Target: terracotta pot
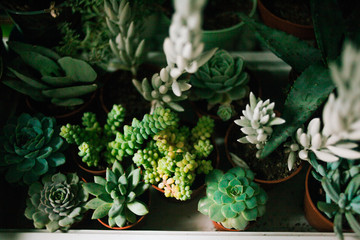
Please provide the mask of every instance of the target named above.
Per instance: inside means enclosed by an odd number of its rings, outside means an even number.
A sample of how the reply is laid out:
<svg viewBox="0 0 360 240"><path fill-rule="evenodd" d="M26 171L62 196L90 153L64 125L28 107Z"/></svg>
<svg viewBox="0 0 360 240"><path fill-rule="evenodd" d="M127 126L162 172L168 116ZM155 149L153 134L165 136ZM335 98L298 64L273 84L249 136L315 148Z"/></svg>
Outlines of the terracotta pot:
<svg viewBox="0 0 360 240"><path fill-rule="evenodd" d="M258 8L262 19L265 24L270 27L275 28L293 35L301 39L307 40L311 40L315 39L314 29L313 26L309 25L305 25L297 24L281 18L275 15L267 9L264 5L261 0L258 0Z"/></svg>
<svg viewBox="0 0 360 240"><path fill-rule="evenodd" d="M217 231L228 231L237 232L244 231L248 229L252 226L254 222L249 222L249 223L244 230L230 229L223 226L222 224L218 222L212 221L213 224Z"/></svg>
<svg viewBox="0 0 360 240"><path fill-rule="evenodd" d="M310 182L308 181L317 181L312 177L311 173L312 167L310 166L307 171L305 182L305 189L304 204L304 208L305 216L310 225L319 231L332 232L334 226L332 222L321 213L312 200L311 196L310 195L309 186Z"/></svg>
<svg viewBox="0 0 360 240"><path fill-rule="evenodd" d="M261 184L262 187L266 188L275 184L281 183L286 181L292 178L298 174L301 170L302 168L302 164L300 164L291 174L283 178L275 180L268 180L260 179L255 177L254 181L257 183ZM229 127L227 130L224 141L225 146L225 150L227 158L229 161L234 167L237 166L232 160L230 154L229 147L230 133L233 131L236 124L233 122ZM240 131L240 130L241 129L237 130Z"/></svg>

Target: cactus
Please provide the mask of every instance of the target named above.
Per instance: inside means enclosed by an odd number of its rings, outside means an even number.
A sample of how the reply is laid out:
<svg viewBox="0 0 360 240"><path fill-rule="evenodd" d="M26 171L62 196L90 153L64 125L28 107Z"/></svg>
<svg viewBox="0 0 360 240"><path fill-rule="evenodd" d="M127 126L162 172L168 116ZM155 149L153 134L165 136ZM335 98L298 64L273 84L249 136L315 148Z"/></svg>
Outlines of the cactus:
<svg viewBox="0 0 360 240"><path fill-rule="evenodd" d="M48 231L53 232L57 230L65 231L69 229L71 225L82 220L84 214L88 209L84 207L88 198L88 194L83 188L83 183L75 173L70 173L66 175L59 173L52 175L47 175L43 177L41 182L36 182L31 185L28 192L29 197L26 202L25 216L29 219L34 221L34 226L37 228L42 228L46 227Z"/></svg>
<svg viewBox="0 0 360 240"><path fill-rule="evenodd" d="M84 189L95 197L86 204L86 207L90 209L94 209L94 213L92 215L92 219L99 219L108 216L108 222L111 227L117 226L122 227L136 221L137 217L146 215L149 211L147 206L138 198L148 189L149 185L141 181L141 176L140 169L136 167L136 170L132 164L125 172L119 162L115 161L111 169L109 168L106 169L106 179L98 176L94 176L94 183L84 183Z"/></svg>
<svg viewBox="0 0 360 240"><path fill-rule="evenodd" d="M59 130L56 124L56 120L50 117L46 117L40 114L32 116L23 112L18 118L4 126L0 141L1 139L0 169L6 171L5 178L9 183L23 182L26 184L30 184L38 180L40 176L44 175L48 172L54 172L55 168L65 163L65 157L63 153L62 154L64 142L59 135Z"/></svg>
<svg viewBox="0 0 360 240"><path fill-rule="evenodd" d="M51 101L51 103L60 106L75 106L84 103L83 96L96 90L98 85L93 82L96 80L97 75L91 66L84 61L68 57L61 57L51 50L40 46L33 46L28 44L17 42L9 42L8 46L20 56L21 60L18 64L22 67L8 67L9 71L7 78L3 80L3 83L17 91L29 96L36 101Z"/></svg>
<svg viewBox="0 0 360 240"><path fill-rule="evenodd" d="M245 65L244 61L241 57L233 58L226 50L218 50L209 61L199 68L197 72L190 77L190 82L193 86L192 93L194 93L194 99L204 99L208 101L208 108L212 108L216 104L222 105L219 109L218 114L224 121L228 120L235 114L230 106L232 101L236 100L240 100L247 96L249 92L249 88L247 85L249 79L247 74L244 70Z"/></svg>
<svg viewBox="0 0 360 240"><path fill-rule="evenodd" d="M254 173L249 169L238 167L236 167L229 170L224 174L221 170L215 169L206 176L206 196L200 199L198 206L198 211L205 215L209 216L211 220L221 223L225 228L233 228L239 230L244 230L250 221L254 221L259 217L263 216L265 212L265 206L268 197L264 190L261 188L253 181L254 177Z"/></svg>

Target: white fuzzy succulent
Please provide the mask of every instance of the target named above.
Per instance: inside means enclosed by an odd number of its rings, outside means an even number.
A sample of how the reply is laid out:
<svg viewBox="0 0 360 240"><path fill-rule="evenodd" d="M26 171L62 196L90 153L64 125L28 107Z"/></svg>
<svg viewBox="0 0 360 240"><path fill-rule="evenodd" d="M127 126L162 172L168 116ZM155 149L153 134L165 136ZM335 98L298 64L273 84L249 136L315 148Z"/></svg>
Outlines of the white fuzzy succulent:
<svg viewBox="0 0 360 240"><path fill-rule="evenodd" d="M261 151L273 132L272 126L277 125L284 124L285 120L276 116L274 109L275 103L268 100L264 101L259 98L257 99L251 91L249 98L250 100L250 104L247 104L245 110L242 111L243 115L238 119L233 122L242 127L241 130L246 136L239 139L238 138L238 142L243 143L250 143L255 145L258 150L256 154L257 159L261 155Z"/></svg>
<svg viewBox="0 0 360 240"><path fill-rule="evenodd" d="M312 151L320 161L333 162L339 160L339 157L349 159L360 159L360 152L354 149L359 145L355 142L360 140L360 98L359 94L360 90L360 51L357 51L349 42L345 47L342 57L342 66L341 68L334 63L330 64L331 76L337 88L337 97L333 92L329 97L322 114L323 130L320 129L321 122L318 118L311 120L308 127L306 134L302 128L298 129L296 139L301 146L299 153L299 158L309 161L308 152Z"/></svg>

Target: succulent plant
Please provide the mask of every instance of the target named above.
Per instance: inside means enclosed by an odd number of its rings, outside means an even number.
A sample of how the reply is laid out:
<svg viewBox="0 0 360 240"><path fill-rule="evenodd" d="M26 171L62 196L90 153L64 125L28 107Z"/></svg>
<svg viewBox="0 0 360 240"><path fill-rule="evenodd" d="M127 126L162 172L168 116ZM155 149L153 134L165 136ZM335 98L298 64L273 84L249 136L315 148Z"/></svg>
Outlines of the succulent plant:
<svg viewBox="0 0 360 240"><path fill-rule="evenodd" d="M76 144L79 150L78 155L82 157L82 161L90 167L96 167L101 164L100 160L103 159L109 164L111 164L116 160L110 153L113 149L109 147L109 144L113 139L123 123L125 115L125 109L120 105L113 105L113 107L107 116L107 121L102 129L96 118L95 113L89 112L83 114L82 121L83 126L67 124L61 127L60 136L64 138L69 144Z"/></svg>
<svg viewBox="0 0 360 240"><path fill-rule="evenodd" d="M53 232L57 230L67 231L71 226L71 225L82 220L84 214L88 209L84 207L88 199L88 194L84 189L82 185L83 183L75 173L66 174L58 173L53 175L49 174L43 177L41 182L36 182L31 185L28 192L29 197L26 201L26 205L25 216L29 219L34 221L34 226L37 228L42 228L46 227L48 231Z"/></svg>
<svg viewBox="0 0 360 240"><path fill-rule="evenodd" d="M225 121L234 114L230 106L231 102L235 100L240 100L247 96L249 92L249 88L247 85L249 79L248 75L244 70L245 65L244 60L240 57L233 58L226 50L218 50L209 61L199 68L197 72L190 77L190 82L193 87L192 90L195 99L203 99L207 100L209 104L208 108L212 108L215 104L220 104L223 108L219 108L218 115ZM224 110L231 110L230 114ZM223 106L228 106L228 108L224 108Z"/></svg>
<svg viewBox="0 0 360 240"><path fill-rule="evenodd" d="M136 222L137 216L144 216L149 212L147 205L138 198L148 189L149 185L141 181L141 173L139 168L135 168L132 164L125 172L118 161L115 161L111 169L107 168L106 173L106 179L99 176L94 176L94 183L85 183L84 187L90 194L96 196L85 205L90 209L95 209L91 219L99 219L108 216L108 222L111 227L117 226L122 227L130 223Z"/></svg>
<svg viewBox="0 0 360 240"><path fill-rule="evenodd" d="M49 49L18 42L8 42L9 47L19 55L21 59L17 58L18 62L12 67L8 66L9 72L7 79L3 79L3 83L17 91L29 96L36 101L50 101L54 104L60 106L75 106L84 103L83 96L96 90L98 85L93 82L96 80L97 74L89 64L84 61L70 57L61 57L56 53Z"/></svg>
<svg viewBox="0 0 360 240"><path fill-rule="evenodd" d="M198 211L205 215L209 216L211 220L221 223L225 228L233 228L239 230L243 230L246 228L250 221L254 221L259 217L263 216L265 212L265 205L268 198L266 192L253 181L254 177L254 173L249 169L238 167L236 167L229 170L224 174L221 170L215 169L206 176L206 196L200 199L198 206Z"/></svg>
<svg viewBox="0 0 360 240"><path fill-rule="evenodd" d="M2 136L1 134L0 161L0 169L6 171L5 178L9 183L22 182L26 184L30 184L38 180L39 177L49 172L54 172L55 168L65 163L65 157L62 151L64 150L63 145L64 142L59 135L59 130L56 124L56 120L50 117L46 117L40 114L33 116L23 113L16 119L4 126Z"/></svg>

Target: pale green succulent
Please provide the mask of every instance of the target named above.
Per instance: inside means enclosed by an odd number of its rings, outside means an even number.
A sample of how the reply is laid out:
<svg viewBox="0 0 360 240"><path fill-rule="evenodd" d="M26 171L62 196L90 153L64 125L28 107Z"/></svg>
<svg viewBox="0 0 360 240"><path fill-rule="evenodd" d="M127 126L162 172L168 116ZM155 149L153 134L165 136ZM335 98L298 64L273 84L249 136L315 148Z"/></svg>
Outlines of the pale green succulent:
<svg viewBox="0 0 360 240"><path fill-rule="evenodd" d="M46 227L48 231L53 232L57 230L67 231L71 226L71 225L82 220L84 214L88 209L84 207L88 199L88 193L83 189L82 185L83 183L75 173L70 173L66 175L59 173L52 175L47 175L43 177L41 182L36 182L31 185L28 192L29 197L26 202L25 216L29 219L34 221L35 228L42 228Z"/></svg>

